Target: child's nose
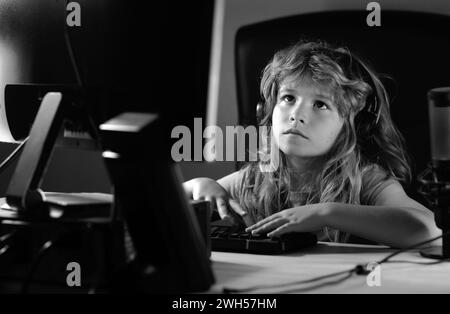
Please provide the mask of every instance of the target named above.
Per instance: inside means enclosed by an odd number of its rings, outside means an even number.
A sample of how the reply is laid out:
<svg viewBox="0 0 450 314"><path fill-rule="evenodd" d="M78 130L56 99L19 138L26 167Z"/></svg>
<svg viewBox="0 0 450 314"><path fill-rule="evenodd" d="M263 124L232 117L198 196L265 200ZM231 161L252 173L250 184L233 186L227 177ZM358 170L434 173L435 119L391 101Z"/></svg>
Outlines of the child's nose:
<svg viewBox="0 0 450 314"><path fill-rule="evenodd" d="M299 101L298 101L291 112L290 119L290 121L292 121L296 120L302 123L306 123L307 121L308 112L307 111L307 105L306 101L302 100L301 100Z"/></svg>

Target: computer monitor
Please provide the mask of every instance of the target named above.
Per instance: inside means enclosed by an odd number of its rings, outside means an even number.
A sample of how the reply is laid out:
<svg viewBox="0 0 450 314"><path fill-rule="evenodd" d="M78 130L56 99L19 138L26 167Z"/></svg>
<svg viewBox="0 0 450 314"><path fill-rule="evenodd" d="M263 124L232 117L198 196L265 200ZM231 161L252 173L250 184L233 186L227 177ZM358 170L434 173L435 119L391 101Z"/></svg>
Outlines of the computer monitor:
<svg viewBox="0 0 450 314"><path fill-rule="evenodd" d="M13 50L24 67L22 76L8 83L17 84L11 90L22 89L28 96L54 89L43 97L40 107L35 119L9 188L7 198L14 205L17 212L32 223L37 214L35 205L41 200L34 191L38 189L46 164L65 114L75 106L88 114L98 132L96 140L102 148L114 189L114 207L127 226L136 254L135 262L119 278L126 286L116 282L115 287L152 292L172 292L206 290L214 280L206 250L191 207L182 189L177 165L170 158L170 130L172 126L182 124L189 126L195 116L205 116L213 1L188 1L170 6L166 4L156 7L153 3L143 2L133 4L118 0L76 1L30 0L14 0L0 6L0 16L8 18L1 22L0 39L13 38ZM68 5L75 1L80 9L80 26L69 26L67 20L70 12ZM133 123L133 133L120 128L120 123ZM118 114L130 112L139 118L128 120ZM19 122L17 117L7 122L12 126ZM22 102L23 110L36 110L28 107ZM41 152L39 161L32 153ZM35 165L30 172L30 164Z"/></svg>

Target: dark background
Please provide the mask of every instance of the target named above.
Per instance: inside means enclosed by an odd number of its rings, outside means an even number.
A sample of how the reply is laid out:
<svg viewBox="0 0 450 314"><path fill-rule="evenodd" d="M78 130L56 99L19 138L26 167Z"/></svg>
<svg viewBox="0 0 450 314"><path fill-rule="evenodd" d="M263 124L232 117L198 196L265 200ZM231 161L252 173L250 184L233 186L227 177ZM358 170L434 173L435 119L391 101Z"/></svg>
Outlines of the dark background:
<svg viewBox="0 0 450 314"><path fill-rule="evenodd" d="M91 104L98 124L124 110L156 112L166 117L168 124L167 130L161 136L170 140L170 126L179 124L191 126L195 117L205 118L213 2L208 0L155 3L146 1L132 2L113 0L78 0L81 7L81 27L66 27L66 3L71 1L59 0L4 0L0 6L0 39L12 40L18 55L22 56L20 68L24 75L21 83L54 84L77 84L75 72L71 62L64 37L64 31L68 32L76 62L84 86L100 86L107 89L107 96L99 103ZM43 190L60 191L91 191L110 192L110 183L99 152L77 150L70 148L56 148L42 186ZM36 105L22 103L11 108L6 104L9 125L14 133L27 133L37 110ZM15 159L0 177L0 195L4 195L15 164ZM16 144L0 143L0 159L6 157ZM11 82L5 77L2 87ZM141 143L151 147L153 143Z"/></svg>

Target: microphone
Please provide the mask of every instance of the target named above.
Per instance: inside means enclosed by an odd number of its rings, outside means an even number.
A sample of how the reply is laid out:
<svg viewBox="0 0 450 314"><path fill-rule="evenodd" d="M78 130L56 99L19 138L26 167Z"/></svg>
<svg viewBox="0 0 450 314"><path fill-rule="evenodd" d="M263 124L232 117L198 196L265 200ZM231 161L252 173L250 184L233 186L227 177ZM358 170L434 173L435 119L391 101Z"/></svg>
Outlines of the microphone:
<svg viewBox="0 0 450 314"><path fill-rule="evenodd" d="M429 90L427 95L428 99L430 132L431 154L431 161L430 166L422 173L418 176L419 188L419 193L422 194L430 205L435 215L435 219L437 226L443 231L442 247L438 246L424 249L419 252L424 257L439 259L446 259L450 258L450 239L449 235L450 227L450 87L440 87Z"/></svg>
<svg viewBox="0 0 450 314"><path fill-rule="evenodd" d="M433 169L436 173L440 181L450 181L450 87L440 87L429 90L428 95L429 118L430 128L431 158L431 162Z"/></svg>

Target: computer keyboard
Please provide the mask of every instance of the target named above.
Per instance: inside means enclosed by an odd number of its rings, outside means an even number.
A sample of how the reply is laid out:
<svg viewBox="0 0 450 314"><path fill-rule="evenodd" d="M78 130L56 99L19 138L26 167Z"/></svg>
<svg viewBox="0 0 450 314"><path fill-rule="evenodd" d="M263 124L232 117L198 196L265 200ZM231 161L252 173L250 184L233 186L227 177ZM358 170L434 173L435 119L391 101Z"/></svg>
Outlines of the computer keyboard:
<svg viewBox="0 0 450 314"><path fill-rule="evenodd" d="M301 249L315 245L317 242L317 238L315 234L309 233L303 233L297 232L285 234L278 238L269 238L264 234L255 235L238 229L238 227L232 225L227 221L218 220L211 223L211 247L212 251L220 251L265 254L279 254L301 250Z"/></svg>

